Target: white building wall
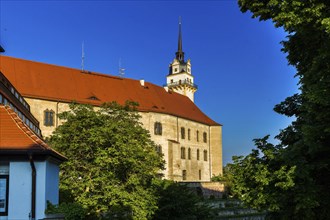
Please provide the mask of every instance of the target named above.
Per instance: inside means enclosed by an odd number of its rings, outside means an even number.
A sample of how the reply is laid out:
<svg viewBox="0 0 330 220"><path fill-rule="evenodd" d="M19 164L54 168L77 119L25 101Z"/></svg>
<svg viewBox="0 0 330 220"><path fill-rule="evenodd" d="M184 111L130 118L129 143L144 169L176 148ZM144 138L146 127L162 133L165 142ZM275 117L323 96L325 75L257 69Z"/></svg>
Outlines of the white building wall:
<svg viewBox="0 0 330 220"><path fill-rule="evenodd" d="M29 215L31 211L31 190L32 186L31 177L31 167L29 162L10 162L9 169L9 194L8 215L8 219L13 220L18 220L29 219Z"/></svg>
<svg viewBox="0 0 330 220"><path fill-rule="evenodd" d="M8 214L7 218L3 217L0 220L28 220L31 212L32 181L32 169L29 161L24 162L10 162L9 169L9 195ZM50 161L44 161L40 162L35 162L36 172L36 219L41 219L46 217L45 212L47 205L47 200L54 204L58 204L58 195L59 173L59 169L58 165Z"/></svg>
<svg viewBox="0 0 330 220"><path fill-rule="evenodd" d="M46 166L46 179L45 186L46 184L45 198L46 202L49 201L53 204L58 204L59 202L59 166L56 164L49 161L47 161Z"/></svg>

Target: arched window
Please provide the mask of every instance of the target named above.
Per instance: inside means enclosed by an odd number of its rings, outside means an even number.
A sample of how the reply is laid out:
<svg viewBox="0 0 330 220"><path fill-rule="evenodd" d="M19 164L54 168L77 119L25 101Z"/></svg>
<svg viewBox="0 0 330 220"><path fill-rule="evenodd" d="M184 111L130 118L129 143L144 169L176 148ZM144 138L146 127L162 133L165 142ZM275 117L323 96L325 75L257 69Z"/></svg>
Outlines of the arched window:
<svg viewBox="0 0 330 220"><path fill-rule="evenodd" d="M207 161L207 150L204 150L204 161Z"/></svg>
<svg viewBox="0 0 330 220"><path fill-rule="evenodd" d="M205 132L203 132L203 142L206 143L207 143L207 133Z"/></svg>
<svg viewBox="0 0 330 220"><path fill-rule="evenodd" d="M155 122L154 125L154 134L157 135L162 135L162 124L159 122Z"/></svg>
<svg viewBox="0 0 330 220"><path fill-rule="evenodd" d="M188 148L188 158L190 161L191 157L191 148Z"/></svg>
<svg viewBox="0 0 330 220"><path fill-rule="evenodd" d="M185 155L185 148L183 147L181 147L181 159L185 159L186 158Z"/></svg>
<svg viewBox="0 0 330 220"><path fill-rule="evenodd" d="M200 151L201 150L197 149L197 160L200 160Z"/></svg>
<svg viewBox="0 0 330 220"><path fill-rule="evenodd" d="M46 109L44 112L44 125L47 126L54 126L54 112L55 111Z"/></svg>
<svg viewBox="0 0 330 220"><path fill-rule="evenodd" d="M185 139L185 128L183 127L181 127L181 139Z"/></svg>

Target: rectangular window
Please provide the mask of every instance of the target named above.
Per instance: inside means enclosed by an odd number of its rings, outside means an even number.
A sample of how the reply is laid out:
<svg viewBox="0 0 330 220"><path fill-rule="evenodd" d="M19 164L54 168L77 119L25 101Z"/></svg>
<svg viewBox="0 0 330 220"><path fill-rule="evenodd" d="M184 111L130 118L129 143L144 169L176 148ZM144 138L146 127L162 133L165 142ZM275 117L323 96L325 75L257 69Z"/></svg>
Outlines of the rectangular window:
<svg viewBox="0 0 330 220"><path fill-rule="evenodd" d="M162 146L160 145L156 145L156 151L160 156L162 153Z"/></svg>
<svg viewBox="0 0 330 220"><path fill-rule="evenodd" d="M183 127L181 127L181 139L185 139L185 128Z"/></svg>
<svg viewBox="0 0 330 220"><path fill-rule="evenodd" d="M54 111L50 110L45 110L44 113L44 125L47 126L54 126Z"/></svg>
<svg viewBox="0 0 330 220"><path fill-rule="evenodd" d="M191 148L188 148L188 158L190 161L191 157Z"/></svg>
<svg viewBox="0 0 330 220"><path fill-rule="evenodd" d="M197 149L197 160L200 160L200 151L201 150Z"/></svg>
<svg viewBox="0 0 330 220"><path fill-rule="evenodd" d="M202 174L200 169L199 172L199 180L201 180Z"/></svg>
<svg viewBox="0 0 330 220"><path fill-rule="evenodd" d="M207 150L204 150L204 161L207 161Z"/></svg>
<svg viewBox="0 0 330 220"><path fill-rule="evenodd" d="M185 148L183 147L181 147L181 159L185 159L186 158L185 155Z"/></svg>
<svg viewBox="0 0 330 220"><path fill-rule="evenodd" d="M207 143L207 133L205 132L203 132L203 142L206 143Z"/></svg>
<svg viewBox="0 0 330 220"><path fill-rule="evenodd" d="M187 178L187 171L186 170L182 170L182 180L186 180Z"/></svg>
<svg viewBox="0 0 330 220"><path fill-rule="evenodd" d="M189 140L191 139L191 135L189 134L191 134L191 130L189 128L188 130L188 135L187 133L188 137L188 141Z"/></svg>
<svg viewBox="0 0 330 220"><path fill-rule="evenodd" d="M196 139L198 143L199 141L199 131L197 129L196 134Z"/></svg>
<svg viewBox="0 0 330 220"><path fill-rule="evenodd" d="M154 134L157 135L162 135L162 124L159 122L155 122L154 125Z"/></svg>
<svg viewBox="0 0 330 220"><path fill-rule="evenodd" d="M7 216L8 214L8 204L9 186L9 176L7 175L0 175L0 216Z"/></svg>

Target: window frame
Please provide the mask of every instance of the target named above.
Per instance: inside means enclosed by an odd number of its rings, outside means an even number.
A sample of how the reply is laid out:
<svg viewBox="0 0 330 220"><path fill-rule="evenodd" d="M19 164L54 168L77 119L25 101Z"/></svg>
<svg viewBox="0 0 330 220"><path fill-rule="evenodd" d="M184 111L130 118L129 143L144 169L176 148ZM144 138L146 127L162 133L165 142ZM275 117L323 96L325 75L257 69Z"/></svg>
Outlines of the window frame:
<svg viewBox="0 0 330 220"><path fill-rule="evenodd" d="M155 149L158 154L161 155L162 155L162 146L160 145L156 145L156 149Z"/></svg>
<svg viewBox="0 0 330 220"><path fill-rule="evenodd" d="M9 175L5 175L1 174L0 177L0 181L3 180L5 180L5 193L4 197L5 195L4 201L5 199L4 204L5 206L3 212L0 208L0 216L8 216L8 211L9 195Z"/></svg>
<svg viewBox="0 0 330 220"><path fill-rule="evenodd" d="M182 180L187 180L187 170L182 170Z"/></svg>
<svg viewBox="0 0 330 220"><path fill-rule="evenodd" d="M162 123L160 122L155 122L154 125L154 134L157 135L162 135Z"/></svg>
<svg viewBox="0 0 330 220"><path fill-rule="evenodd" d="M203 157L204 161L208 161L207 156L207 150L204 150L203 153Z"/></svg>
<svg viewBox="0 0 330 220"><path fill-rule="evenodd" d="M206 143L207 143L207 132L203 132L203 142Z"/></svg>
<svg viewBox="0 0 330 220"><path fill-rule="evenodd" d="M182 159L186 159L185 151L185 147L181 147L181 153L180 158Z"/></svg>
<svg viewBox="0 0 330 220"><path fill-rule="evenodd" d="M55 122L54 124L55 118L55 112L52 110L47 109L45 110L44 111L44 126L50 127L54 126Z"/></svg>
<svg viewBox="0 0 330 220"><path fill-rule="evenodd" d="M188 160L191 160L191 148L189 146L188 151Z"/></svg>
<svg viewBox="0 0 330 220"><path fill-rule="evenodd" d="M181 133L180 131L181 135L181 139L185 139L185 128L183 127L181 127Z"/></svg>

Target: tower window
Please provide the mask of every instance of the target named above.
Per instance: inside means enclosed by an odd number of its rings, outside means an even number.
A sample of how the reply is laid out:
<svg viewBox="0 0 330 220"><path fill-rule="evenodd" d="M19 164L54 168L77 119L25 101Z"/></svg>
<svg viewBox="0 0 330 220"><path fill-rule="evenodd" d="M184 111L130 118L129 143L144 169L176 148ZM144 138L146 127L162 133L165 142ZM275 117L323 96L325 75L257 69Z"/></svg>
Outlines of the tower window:
<svg viewBox="0 0 330 220"><path fill-rule="evenodd" d="M154 125L154 134L157 135L162 135L162 124L159 122L155 122Z"/></svg>
<svg viewBox="0 0 330 220"><path fill-rule="evenodd" d="M54 112L55 111L46 109L44 112L44 125L47 126L54 126Z"/></svg>
<svg viewBox="0 0 330 220"><path fill-rule="evenodd" d="M176 68L175 67L174 72L178 72L178 69Z"/></svg>
<svg viewBox="0 0 330 220"><path fill-rule="evenodd" d="M204 150L204 161L207 161L207 150Z"/></svg>
<svg viewBox="0 0 330 220"><path fill-rule="evenodd" d="M186 158L185 155L185 148L183 147L181 147L181 159L185 159Z"/></svg>
<svg viewBox="0 0 330 220"><path fill-rule="evenodd" d="M185 128L183 127L181 127L181 139L185 139Z"/></svg>
<svg viewBox="0 0 330 220"><path fill-rule="evenodd" d="M205 132L203 132L203 142L206 143L207 143L207 133Z"/></svg>

